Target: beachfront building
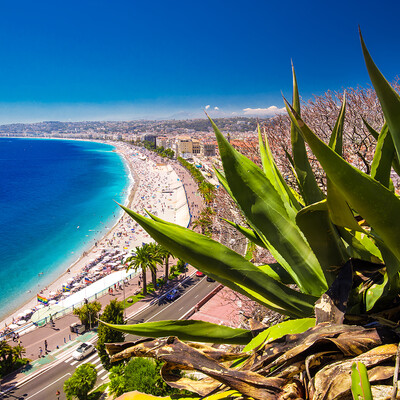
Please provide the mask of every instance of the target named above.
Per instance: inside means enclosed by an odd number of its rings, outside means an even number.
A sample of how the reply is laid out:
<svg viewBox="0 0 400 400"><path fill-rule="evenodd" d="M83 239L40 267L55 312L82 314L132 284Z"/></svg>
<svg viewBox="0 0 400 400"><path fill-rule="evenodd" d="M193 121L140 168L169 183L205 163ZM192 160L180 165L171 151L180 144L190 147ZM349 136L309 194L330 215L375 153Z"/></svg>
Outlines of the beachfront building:
<svg viewBox="0 0 400 400"><path fill-rule="evenodd" d="M203 147L203 151L202 152L205 157L212 157L216 155L216 143L213 141L206 141L208 142L204 142L202 146Z"/></svg>
<svg viewBox="0 0 400 400"><path fill-rule="evenodd" d="M181 157L186 158L192 155L193 151L193 147L192 140L189 136L179 136L177 140L177 155Z"/></svg>
<svg viewBox="0 0 400 400"><path fill-rule="evenodd" d="M192 152L194 155L198 155L201 154L201 146L200 141L196 139L192 139Z"/></svg>
<svg viewBox="0 0 400 400"><path fill-rule="evenodd" d="M156 147L163 147L165 149L170 148L169 143L170 142L167 136L157 136L156 139Z"/></svg>

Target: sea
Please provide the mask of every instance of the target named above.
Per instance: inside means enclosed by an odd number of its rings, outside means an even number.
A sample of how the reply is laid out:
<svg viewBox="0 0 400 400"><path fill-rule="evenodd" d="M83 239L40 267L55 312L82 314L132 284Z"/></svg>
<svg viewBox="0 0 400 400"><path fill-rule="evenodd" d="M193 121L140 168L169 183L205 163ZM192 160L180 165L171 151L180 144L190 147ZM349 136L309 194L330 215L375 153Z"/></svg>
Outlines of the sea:
<svg viewBox="0 0 400 400"><path fill-rule="evenodd" d="M123 212L115 202L124 203L127 199L130 180L128 166L112 145L87 141L19 138L0 138L0 320L33 297L43 288L53 281L109 230L116 222Z"/></svg>

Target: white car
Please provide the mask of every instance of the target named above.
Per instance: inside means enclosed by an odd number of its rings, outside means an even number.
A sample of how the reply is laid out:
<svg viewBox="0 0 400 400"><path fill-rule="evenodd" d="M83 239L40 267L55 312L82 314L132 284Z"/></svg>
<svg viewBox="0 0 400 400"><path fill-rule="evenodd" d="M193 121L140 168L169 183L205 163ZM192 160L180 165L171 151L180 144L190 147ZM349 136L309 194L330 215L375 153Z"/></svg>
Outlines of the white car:
<svg viewBox="0 0 400 400"><path fill-rule="evenodd" d="M76 360L81 360L87 356L91 354L95 351L95 347L90 343L86 342L84 343L83 343L72 353L72 357Z"/></svg>

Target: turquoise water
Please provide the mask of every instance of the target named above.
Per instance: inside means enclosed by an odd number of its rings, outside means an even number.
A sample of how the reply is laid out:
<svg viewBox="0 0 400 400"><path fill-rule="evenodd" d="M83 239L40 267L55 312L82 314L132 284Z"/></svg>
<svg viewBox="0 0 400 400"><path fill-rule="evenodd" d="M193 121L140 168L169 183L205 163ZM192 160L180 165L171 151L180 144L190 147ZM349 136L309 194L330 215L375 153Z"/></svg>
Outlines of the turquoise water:
<svg viewBox="0 0 400 400"><path fill-rule="evenodd" d="M121 213L114 201L125 202L129 183L129 172L123 160L110 145L92 142L60 140L0 138L0 319L17 308L51 282L97 240L115 223Z"/></svg>

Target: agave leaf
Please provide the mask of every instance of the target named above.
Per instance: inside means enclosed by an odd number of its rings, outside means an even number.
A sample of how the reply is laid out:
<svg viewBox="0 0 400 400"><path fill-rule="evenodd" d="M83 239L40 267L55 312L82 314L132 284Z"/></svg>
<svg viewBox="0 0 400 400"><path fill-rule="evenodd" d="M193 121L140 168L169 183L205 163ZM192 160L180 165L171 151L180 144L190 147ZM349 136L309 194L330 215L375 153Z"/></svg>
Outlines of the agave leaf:
<svg viewBox="0 0 400 400"><path fill-rule="evenodd" d="M264 273L274 279L286 285L294 284L295 283L292 278L284 268L277 263L273 263L269 264L265 264L257 267Z"/></svg>
<svg viewBox="0 0 400 400"><path fill-rule="evenodd" d="M326 199L317 203L308 206L299 211L296 218L296 222L306 237L308 242L316 255L320 264L323 268L329 287L334 280L336 275L334 271L344 263L349 258L345 247L334 225L332 224L330 219Z"/></svg>
<svg viewBox="0 0 400 400"><path fill-rule="evenodd" d="M227 181L233 195L248 219L251 226L263 240L274 257L289 273L303 292L318 296L327 289L327 283L320 265L300 230L295 223L288 215L281 198L259 167L235 150L222 135L212 120L210 119L216 135Z"/></svg>
<svg viewBox="0 0 400 400"><path fill-rule="evenodd" d="M308 205L323 200L324 196L317 183L308 159L307 152L304 141L301 135L294 124L291 124L291 141L292 145L293 161L301 192L304 198L305 204ZM294 68L292 62L293 88L293 106L297 113L300 114L300 102L297 81Z"/></svg>
<svg viewBox="0 0 400 400"><path fill-rule="evenodd" d="M291 119L302 133L305 139L325 171L328 177L335 185L351 207L367 220L370 225L393 252L396 257L400 258L400 243L397 239L400 234L400 199L388 189L368 175L350 165L318 138L301 119L298 115L293 114L294 111L286 101L288 113Z"/></svg>
<svg viewBox="0 0 400 400"><path fill-rule="evenodd" d="M343 134L344 124L346 105L346 91L343 96L343 100L341 108L333 130L330 139L329 143L329 147L333 149L336 153L342 156L343 141ZM297 108L293 107L295 110Z"/></svg>
<svg viewBox="0 0 400 400"><path fill-rule="evenodd" d="M375 283L370 288L369 287L365 293L365 303L366 311L370 311L375 305L377 301L381 298L386 289L387 292L388 281L388 277L386 273L383 276L383 282L379 284Z"/></svg>
<svg viewBox="0 0 400 400"><path fill-rule="evenodd" d="M184 260L225 285L251 298L267 307L290 316L302 317L311 315L316 297L298 292L272 279L243 257L227 247L195 232L177 225L160 220L152 215L153 221L122 206L121 207L137 222L159 243L168 249L176 256Z"/></svg>
<svg viewBox="0 0 400 400"><path fill-rule="evenodd" d="M361 117L364 124L370 133L375 139L376 140L378 140L379 136L379 134L366 120L362 117ZM386 121L384 125L385 127L386 123Z"/></svg>
<svg viewBox="0 0 400 400"><path fill-rule="evenodd" d="M351 391L354 400L372 400L371 386L369 382L367 370L366 366L361 362L355 362L351 367Z"/></svg>
<svg viewBox="0 0 400 400"><path fill-rule="evenodd" d="M400 165L398 157L396 152L394 152L394 157L392 162L392 166L398 175L400 175ZM379 137L380 134L373 128L372 128L364 118L362 118L363 121L368 130L374 138L378 141ZM387 126L386 122L385 122L381 130L381 132L387 129L388 129Z"/></svg>
<svg viewBox="0 0 400 400"><path fill-rule="evenodd" d="M198 397L196 398L194 397L186 397L184 396L176 398L175 395L173 398L169 396L167 396L161 397L144 393L143 393L136 391L130 391L132 392L127 392L115 399L118 400L175 400L179 399L180 400L199 400L202 398Z"/></svg>
<svg viewBox="0 0 400 400"><path fill-rule="evenodd" d="M262 240L257 233L253 230L240 225L234 222L228 220L224 218L222 218L223 220L235 228L252 242L259 246L263 248L266 248L266 246Z"/></svg>
<svg viewBox="0 0 400 400"><path fill-rule="evenodd" d="M294 218L297 211L301 209L301 206L293 194L291 189L287 185L276 165L266 136L265 134L265 144L264 142L261 133L259 125L258 124L258 129L259 143L260 153L264 172L266 176L270 181L280 195L289 215L290 215Z"/></svg>
<svg viewBox="0 0 400 400"><path fill-rule="evenodd" d="M122 332L139 336L143 336L155 338L169 336L173 335L178 337L182 340L216 343L237 344L246 344L254 337L251 331L239 328L233 328L225 326L202 321L192 320L165 320L163 321L148 322L131 325L120 325L110 324L100 321L111 328Z"/></svg>
<svg viewBox="0 0 400 400"><path fill-rule="evenodd" d="M285 321L270 327L261 332L248 343L243 350L243 352L247 352L252 350L258 347L262 344L269 343L286 335L303 333L308 329L315 326L315 318L304 318L293 320Z"/></svg>
<svg viewBox="0 0 400 400"><path fill-rule="evenodd" d="M373 61L367 49L360 31L360 39L365 61L370 78L380 102L384 116L394 143L398 159L400 159L400 98L396 91L395 91L384 77Z"/></svg>
<svg viewBox="0 0 400 400"><path fill-rule="evenodd" d="M336 226L345 227L357 231L363 231L355 219L352 211L344 198L340 193L332 182L327 177L327 202L331 220ZM344 121L346 106L346 98L344 94L341 108L329 141L329 147L335 151L338 155L342 156L343 136Z"/></svg>
<svg viewBox="0 0 400 400"><path fill-rule="evenodd" d="M329 209L330 219L336 226L343 227L347 228L354 231L365 232L362 228L357 222L352 211L344 197L335 185L330 179L327 179L327 204Z"/></svg>
<svg viewBox="0 0 400 400"><path fill-rule="evenodd" d="M216 175L218 180L223 187L227 192L234 201L234 198L230 189L227 181L224 175L216 168L214 168L214 171Z"/></svg>
<svg viewBox="0 0 400 400"><path fill-rule="evenodd" d="M339 228L340 235L346 243L348 243L347 251L349 252L349 257L356 258L372 262L383 262L381 253L378 248L366 234L360 232L356 232L350 231L344 228Z"/></svg>
<svg viewBox="0 0 400 400"><path fill-rule="evenodd" d="M319 324L324 322L328 322L334 324L343 324L345 314L346 314L348 302L353 285L353 260L349 259L340 269L335 280L329 288L327 292L322 295L315 305L315 309L316 323Z"/></svg>
<svg viewBox="0 0 400 400"><path fill-rule="evenodd" d="M172 363L164 363L160 371L162 379L170 386L176 388L180 390L186 390L200 394L207 399L213 398L208 394L213 393L219 390L222 384L218 381L209 377L198 379L193 379L181 373L177 374L177 365Z"/></svg>
<svg viewBox="0 0 400 400"><path fill-rule="evenodd" d="M315 398L335 399L336 398L348 398L352 387L352 377L350 374L354 363L363 363L368 369L372 366L381 364L386 361L390 360L396 352L397 346L393 344L378 346L352 359L347 360L327 365L315 375L315 385L316 389ZM363 372L362 373L360 373L365 376L358 377L357 382L358 389L360 389L360 378L363 379L361 388L358 392L362 393L361 399L357 396L357 400L366 399L372 400L372 395L368 389L367 378Z"/></svg>
<svg viewBox="0 0 400 400"><path fill-rule="evenodd" d="M227 386L238 391L247 397L258 399L272 400L276 400L276 396L283 393L282 385L286 382L282 379L265 377L255 372L228 368L195 348L181 341L175 337L157 339L149 342L142 342L130 348L130 354L135 356L144 357L151 357L165 362L171 365L175 365L175 368L185 370L196 370L203 373ZM112 360L119 360L118 354L112 358ZM208 393L198 393L205 396ZM194 387L195 391L199 387Z"/></svg>
<svg viewBox="0 0 400 400"><path fill-rule="evenodd" d="M371 177L378 181L383 185L388 188L390 183L390 176L392 164L394 160L395 150L392 138L388 130L387 125L385 125L380 134L378 140L373 160L371 167Z"/></svg>

